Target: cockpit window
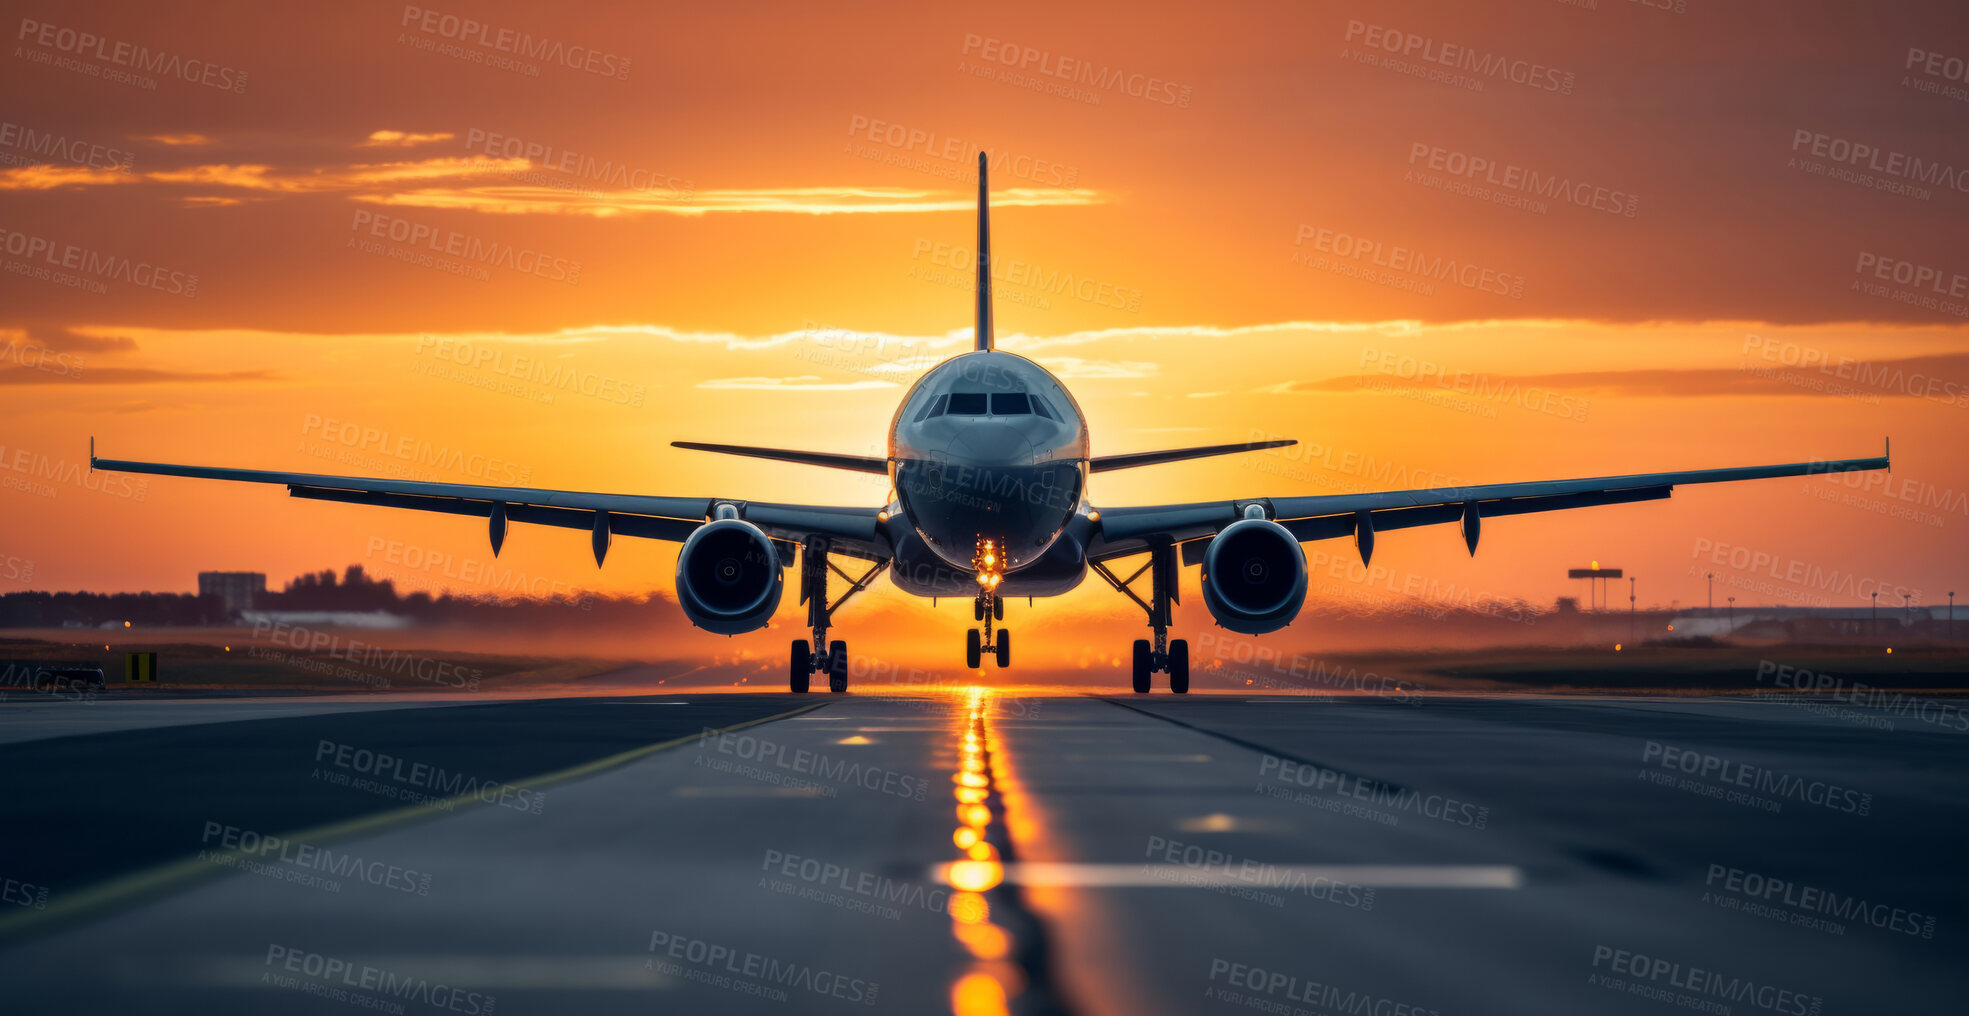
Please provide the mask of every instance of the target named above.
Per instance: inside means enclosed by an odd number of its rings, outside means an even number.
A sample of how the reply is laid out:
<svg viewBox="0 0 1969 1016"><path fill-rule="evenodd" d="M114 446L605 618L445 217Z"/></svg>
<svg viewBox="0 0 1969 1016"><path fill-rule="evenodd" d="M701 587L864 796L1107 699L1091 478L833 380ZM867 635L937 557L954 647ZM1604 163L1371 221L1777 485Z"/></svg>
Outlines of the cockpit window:
<svg viewBox="0 0 1969 1016"><path fill-rule="evenodd" d="M1027 415L1032 413L1028 396L1021 391L1011 393L993 393L990 397L992 415L996 416Z"/></svg>
<svg viewBox="0 0 1969 1016"><path fill-rule="evenodd" d="M951 415L967 415L978 416L985 415L987 401L985 393L951 393L948 397L947 412Z"/></svg>
<svg viewBox="0 0 1969 1016"><path fill-rule="evenodd" d="M943 413L947 395L939 395L922 409L914 419L916 423Z"/></svg>
<svg viewBox="0 0 1969 1016"><path fill-rule="evenodd" d="M1045 418L1055 420L1059 419L1050 409L1044 399L1037 395L1028 396L1034 413Z"/></svg>

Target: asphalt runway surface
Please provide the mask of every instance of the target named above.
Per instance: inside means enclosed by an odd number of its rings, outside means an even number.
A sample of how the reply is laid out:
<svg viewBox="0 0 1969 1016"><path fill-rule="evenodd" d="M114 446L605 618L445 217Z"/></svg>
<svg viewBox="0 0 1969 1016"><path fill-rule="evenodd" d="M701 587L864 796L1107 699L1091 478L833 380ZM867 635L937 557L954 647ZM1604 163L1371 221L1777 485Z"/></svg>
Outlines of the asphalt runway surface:
<svg viewBox="0 0 1969 1016"><path fill-rule="evenodd" d="M463 704L330 698L0 703L0 974L8 1012L801 1013L1670 1013L1804 1014L1957 1011L1969 987L1961 946L1969 931L1969 724L1950 699L1901 710L1727 699L1034 695L888 697L672 692Z"/></svg>

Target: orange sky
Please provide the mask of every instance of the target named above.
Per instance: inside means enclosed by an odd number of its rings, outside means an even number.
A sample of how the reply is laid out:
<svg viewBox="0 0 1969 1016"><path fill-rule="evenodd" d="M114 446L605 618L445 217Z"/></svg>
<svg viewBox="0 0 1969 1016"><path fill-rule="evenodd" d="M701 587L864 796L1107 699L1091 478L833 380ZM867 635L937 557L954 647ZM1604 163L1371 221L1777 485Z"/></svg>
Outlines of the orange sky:
<svg viewBox="0 0 1969 1016"><path fill-rule="evenodd" d="M1596 4L1125 5L1102 13L999 3L948 13L908 4L823 14L792 7L573 12L528 5L345 5L300 13L221 4L194 18L141 5L14 4L0 67L0 393L0 589L189 589L201 568L293 573L359 561L415 587L483 588L427 558L492 565L481 526L454 518L294 501L261 486L78 475L90 434L114 457L601 490L867 504L885 494L881 479L676 451L673 438L869 452L920 366L969 346L970 161L980 145L994 153L1000 344L1060 372L1090 414L1097 453L1287 435L1297 450L1102 475L1092 493L1104 505L1529 479L1868 455L1895 438L1894 474L1680 489L1672 501L1497 521L1473 562L1451 528L1392 532L1378 543L1375 574L1328 572L1315 599L1522 597L1543 604L1567 590L1562 569L1596 559L1638 575L1641 603L1701 602L1705 570L1727 576L1742 601L1861 606L1869 589L1941 602L1969 552L1969 460L1959 449L1969 392L1969 177L1969 16L1956 6L1747 5L1688 0L1682 11L1604 0ZM674 546L623 540L597 573L580 532L520 528L495 566L551 588L668 589ZM1134 610L1093 584L1058 604L1065 613ZM1314 565L1335 568L1350 548L1312 544Z"/></svg>

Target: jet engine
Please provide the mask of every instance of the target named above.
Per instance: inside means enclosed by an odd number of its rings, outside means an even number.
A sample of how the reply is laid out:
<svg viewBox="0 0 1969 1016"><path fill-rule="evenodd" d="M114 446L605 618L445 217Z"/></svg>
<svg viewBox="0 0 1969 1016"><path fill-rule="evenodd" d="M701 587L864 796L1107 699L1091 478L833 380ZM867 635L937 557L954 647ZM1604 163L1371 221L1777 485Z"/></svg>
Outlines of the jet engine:
<svg viewBox="0 0 1969 1016"><path fill-rule="evenodd" d="M676 586L680 606L694 625L714 633L736 635L764 628L779 605L783 590L782 561L770 538L755 525L738 519L722 519L701 526L688 537L678 555Z"/></svg>
<svg viewBox="0 0 1969 1016"><path fill-rule="evenodd" d="M1208 608L1219 625L1236 632L1255 635L1273 632L1289 624L1300 611L1307 591L1308 577L1304 552L1296 538L1280 524L1263 518L1246 518L1224 528L1207 545L1202 566L1202 591Z"/></svg>

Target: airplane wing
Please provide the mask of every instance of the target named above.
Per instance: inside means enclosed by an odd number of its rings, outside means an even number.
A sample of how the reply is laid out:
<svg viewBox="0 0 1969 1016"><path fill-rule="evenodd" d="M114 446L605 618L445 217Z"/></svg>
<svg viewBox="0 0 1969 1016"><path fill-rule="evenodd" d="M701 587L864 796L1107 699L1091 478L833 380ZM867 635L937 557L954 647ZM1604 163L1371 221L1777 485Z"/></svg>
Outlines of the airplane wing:
<svg viewBox="0 0 1969 1016"><path fill-rule="evenodd" d="M831 550L874 560L889 557L889 548L878 532L877 509L761 503L724 498L629 495L329 475L142 462L97 458L91 441L90 469L286 485L290 497L465 515L488 519L493 550L498 554L509 521L591 530L598 566L605 555L611 534L681 541L711 517L717 505L728 504L775 539L796 543L811 535L828 536ZM782 545L783 558L792 547Z"/></svg>
<svg viewBox="0 0 1969 1016"><path fill-rule="evenodd" d="M1890 468L1890 456L1757 466L1398 491L1248 499L1102 509L1090 556L1096 560L1142 552L1154 543L1182 543L1184 564L1197 562L1207 537L1244 516L1248 507L1258 505L1302 542L1354 536L1365 558L1371 555L1374 532L1460 521L1466 542L1473 554L1482 518L1667 498L1677 485Z"/></svg>

